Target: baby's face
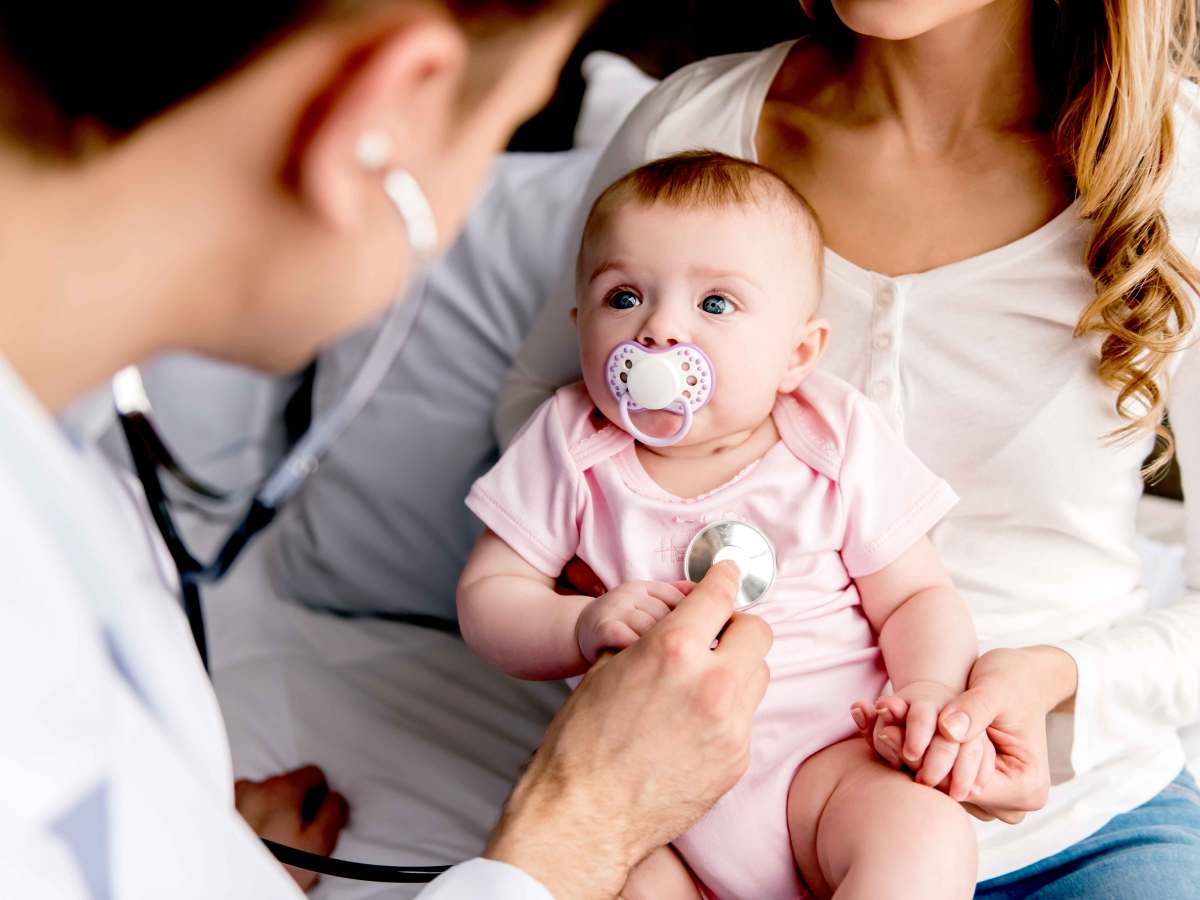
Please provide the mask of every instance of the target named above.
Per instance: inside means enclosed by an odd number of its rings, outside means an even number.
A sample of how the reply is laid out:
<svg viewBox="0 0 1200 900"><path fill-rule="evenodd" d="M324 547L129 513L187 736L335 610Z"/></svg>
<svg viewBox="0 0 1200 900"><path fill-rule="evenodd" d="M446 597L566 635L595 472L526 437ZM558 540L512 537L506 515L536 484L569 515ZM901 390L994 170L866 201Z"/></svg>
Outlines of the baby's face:
<svg viewBox="0 0 1200 900"><path fill-rule="evenodd" d="M605 363L615 346L629 340L655 350L681 343L693 343L706 353L715 368L715 390L710 402L696 414L692 428L679 447L693 446L754 429L768 417L779 393L794 391L823 348L825 324L812 318L819 289L810 250L793 215L770 204L739 205L713 209L693 209L628 202L609 213L582 251L577 317L584 379L594 403L611 422L619 422L618 405L605 382ZM679 416L667 412L643 411L631 416L640 430L655 436L671 435L680 426Z"/></svg>

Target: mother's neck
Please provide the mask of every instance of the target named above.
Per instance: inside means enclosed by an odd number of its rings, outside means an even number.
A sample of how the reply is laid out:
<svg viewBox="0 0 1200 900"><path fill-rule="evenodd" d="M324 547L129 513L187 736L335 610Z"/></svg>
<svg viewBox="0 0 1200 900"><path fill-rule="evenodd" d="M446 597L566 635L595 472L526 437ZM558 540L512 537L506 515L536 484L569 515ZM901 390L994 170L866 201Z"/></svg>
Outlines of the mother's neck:
<svg viewBox="0 0 1200 900"><path fill-rule="evenodd" d="M866 120L890 120L897 124L914 144L937 147L952 144L962 133L980 128L1003 129L1028 127L1038 115L1039 93L1034 75L1033 8L1031 0L996 0L925 33L903 41L856 37L847 58L842 78L849 91L850 114Z"/></svg>

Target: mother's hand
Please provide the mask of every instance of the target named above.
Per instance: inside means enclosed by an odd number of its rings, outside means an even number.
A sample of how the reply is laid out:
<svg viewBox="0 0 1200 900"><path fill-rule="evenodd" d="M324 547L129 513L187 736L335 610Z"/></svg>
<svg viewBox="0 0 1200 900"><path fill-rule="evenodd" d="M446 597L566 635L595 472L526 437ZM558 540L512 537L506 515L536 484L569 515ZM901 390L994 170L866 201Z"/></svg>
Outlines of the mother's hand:
<svg viewBox="0 0 1200 900"><path fill-rule="evenodd" d="M938 720L939 731L947 738L965 742L986 731L996 750L995 774L964 806L974 815L985 820L996 818L1014 824L1022 821L1027 813L1042 808L1047 800L1050 782L1045 716L1075 692L1076 670L1073 659L1064 651L1046 645L1016 649L994 649L981 656L972 667L967 690L943 709Z"/></svg>
<svg viewBox="0 0 1200 900"><path fill-rule="evenodd" d="M1026 814L1045 806L1050 783L1045 718L1047 711L1023 650L999 649L984 654L974 664L968 682L968 689L944 708L938 720L938 730L947 739L966 741L986 731L994 746L996 754L994 776L963 805L973 814L984 820L995 818L1014 824L1022 821Z"/></svg>

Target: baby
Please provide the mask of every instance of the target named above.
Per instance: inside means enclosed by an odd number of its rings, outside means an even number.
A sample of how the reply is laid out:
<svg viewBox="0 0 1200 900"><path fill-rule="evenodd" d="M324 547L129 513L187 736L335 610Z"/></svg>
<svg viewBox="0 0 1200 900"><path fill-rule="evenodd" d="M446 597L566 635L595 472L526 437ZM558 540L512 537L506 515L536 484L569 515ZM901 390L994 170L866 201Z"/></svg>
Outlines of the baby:
<svg viewBox="0 0 1200 900"><path fill-rule="evenodd" d="M960 746L935 733L936 713L962 690L977 647L969 616L926 535L958 498L899 441L876 408L850 386L816 369L830 329L818 316L823 248L818 222L805 201L784 181L760 166L710 152L691 152L650 163L621 178L601 195L588 215L577 265L577 323L584 381L562 389L541 407L494 469L474 485L467 502L487 527L466 567L457 592L462 632L475 651L514 676L539 679L579 676L605 651L630 646L685 596L684 552L697 532L716 521L742 521L763 531L776 551L778 577L752 609L773 627L769 688L754 721L749 769L737 785L686 834L640 863L622 892L626 898L787 898L807 896L951 898L973 895L977 850L969 817L959 805L982 775L979 745ZM880 702L905 722L904 738L889 768L859 738L848 709L857 698L879 698L889 677L895 696ZM556 594L555 578L576 555L610 588L599 599ZM901 763L920 773L918 781L896 769Z"/></svg>

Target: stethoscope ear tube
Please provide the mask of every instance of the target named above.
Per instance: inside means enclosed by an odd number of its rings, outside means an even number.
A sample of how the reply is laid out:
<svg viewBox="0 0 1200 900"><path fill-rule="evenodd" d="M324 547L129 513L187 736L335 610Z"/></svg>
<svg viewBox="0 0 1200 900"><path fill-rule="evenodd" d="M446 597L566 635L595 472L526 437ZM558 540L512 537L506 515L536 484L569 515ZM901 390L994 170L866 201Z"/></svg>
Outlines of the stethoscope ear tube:
<svg viewBox="0 0 1200 900"><path fill-rule="evenodd" d="M113 399L135 469L156 526L176 566L182 601L200 658L208 670L207 643L199 584L220 580L250 541L270 524L279 509L317 468L318 461L367 404L414 328L424 298L429 266L437 249L437 227L433 212L420 186L408 171L394 168L385 174L384 189L404 221L417 270L408 295L414 297L405 310L395 303L387 313L359 369L339 402L315 421L264 482L210 564L205 565L188 550L174 522L158 471L160 466L188 491L209 501L228 501L232 497L189 475L151 425L151 405L137 367L125 368L112 379ZM363 881L390 883L423 883L432 881L450 866L393 866L359 863L318 855L263 839L263 844L281 863L325 875ZM455 632L454 622L439 622L428 616L413 616L412 623ZM394 620L409 620L401 616L387 616Z"/></svg>
<svg viewBox="0 0 1200 900"><path fill-rule="evenodd" d="M449 866L391 866L353 862L311 853L262 838L263 843L276 859L283 864L325 875L361 881L388 883L428 883L451 867Z"/></svg>

